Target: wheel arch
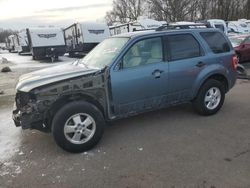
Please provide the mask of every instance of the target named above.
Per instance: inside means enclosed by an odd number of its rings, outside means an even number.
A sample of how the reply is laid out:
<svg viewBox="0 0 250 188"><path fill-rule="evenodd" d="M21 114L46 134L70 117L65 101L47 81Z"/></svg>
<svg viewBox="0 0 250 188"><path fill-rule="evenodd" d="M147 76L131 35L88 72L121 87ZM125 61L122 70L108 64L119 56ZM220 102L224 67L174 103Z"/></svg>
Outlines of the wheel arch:
<svg viewBox="0 0 250 188"><path fill-rule="evenodd" d="M64 106L69 103L75 101L85 101L91 104L92 104L100 110L103 115L104 118L105 116L105 107L96 99L93 96L85 94L80 93L76 93L76 94L65 95L58 98L51 106L47 111L44 118L45 122L49 128L50 130L53 118L58 111Z"/></svg>
<svg viewBox="0 0 250 188"><path fill-rule="evenodd" d="M218 73L215 73L208 75L201 81L196 89L192 98L195 99L201 88L204 84L205 83L210 79L213 79L218 81L222 83L223 83L223 84L225 87L225 92L227 93L229 90L229 82L226 76L222 73L216 72Z"/></svg>

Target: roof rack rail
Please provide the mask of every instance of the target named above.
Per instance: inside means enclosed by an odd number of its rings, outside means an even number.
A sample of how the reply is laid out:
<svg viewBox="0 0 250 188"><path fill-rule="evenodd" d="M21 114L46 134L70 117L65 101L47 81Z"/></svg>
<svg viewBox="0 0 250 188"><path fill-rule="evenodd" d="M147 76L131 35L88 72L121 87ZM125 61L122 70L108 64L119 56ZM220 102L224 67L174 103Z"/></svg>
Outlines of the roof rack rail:
<svg viewBox="0 0 250 188"><path fill-rule="evenodd" d="M170 24L164 25L156 29L156 31L172 30L181 29L194 29L205 28L203 27L208 28L212 28L210 24L208 23L203 23L197 24L199 23L195 23L193 24Z"/></svg>

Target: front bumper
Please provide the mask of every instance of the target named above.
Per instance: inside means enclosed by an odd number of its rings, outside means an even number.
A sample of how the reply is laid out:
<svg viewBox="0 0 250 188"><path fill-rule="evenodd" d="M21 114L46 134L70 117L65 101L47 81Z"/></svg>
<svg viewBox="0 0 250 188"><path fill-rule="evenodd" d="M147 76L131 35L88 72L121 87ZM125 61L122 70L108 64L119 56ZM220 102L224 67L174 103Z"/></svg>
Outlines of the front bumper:
<svg viewBox="0 0 250 188"><path fill-rule="evenodd" d="M12 118L17 128L18 127L22 127L24 129L38 129L38 127L43 127L43 121L38 119L40 119L40 116L38 114L34 113L28 114L17 109L14 109L12 114Z"/></svg>
<svg viewBox="0 0 250 188"><path fill-rule="evenodd" d="M39 130L43 132L49 132L50 130L44 124L43 118L42 115L38 112L34 110L28 112L23 109L18 109L14 103L14 108L12 114L12 118L14 122L16 127L22 127L22 129L34 129Z"/></svg>

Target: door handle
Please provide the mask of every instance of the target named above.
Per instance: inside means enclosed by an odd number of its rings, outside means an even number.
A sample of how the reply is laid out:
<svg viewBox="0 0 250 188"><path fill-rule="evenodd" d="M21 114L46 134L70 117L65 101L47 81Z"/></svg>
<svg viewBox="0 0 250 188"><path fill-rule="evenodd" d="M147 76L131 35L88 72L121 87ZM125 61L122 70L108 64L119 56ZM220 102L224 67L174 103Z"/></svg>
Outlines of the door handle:
<svg viewBox="0 0 250 188"><path fill-rule="evenodd" d="M157 69L153 71L152 74L154 76L156 77L154 78L160 78L162 73L165 71Z"/></svg>
<svg viewBox="0 0 250 188"><path fill-rule="evenodd" d="M199 62L196 64L197 65L195 66L200 68L206 65L207 64L203 62Z"/></svg>

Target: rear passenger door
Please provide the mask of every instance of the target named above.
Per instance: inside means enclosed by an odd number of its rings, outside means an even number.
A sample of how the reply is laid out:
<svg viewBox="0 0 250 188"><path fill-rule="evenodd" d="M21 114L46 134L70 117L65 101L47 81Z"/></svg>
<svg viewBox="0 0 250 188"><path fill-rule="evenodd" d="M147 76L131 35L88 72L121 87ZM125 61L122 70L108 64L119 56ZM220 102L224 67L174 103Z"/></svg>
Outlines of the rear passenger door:
<svg viewBox="0 0 250 188"><path fill-rule="evenodd" d="M167 57L169 64L169 99L171 103L176 103L184 101L190 100L192 96L192 88L195 81L200 72L204 67L206 63L204 59L204 52L200 44L192 34L188 33L187 34L167 35L165 39L167 46Z"/></svg>

